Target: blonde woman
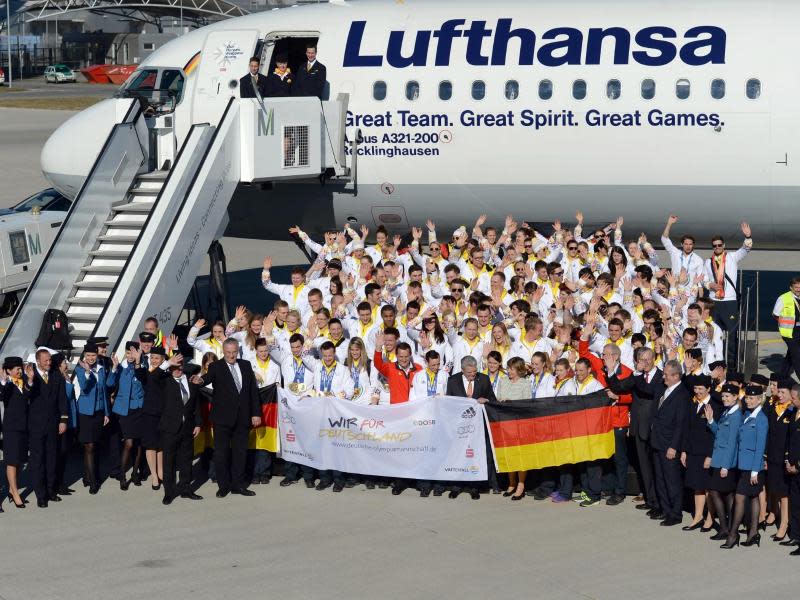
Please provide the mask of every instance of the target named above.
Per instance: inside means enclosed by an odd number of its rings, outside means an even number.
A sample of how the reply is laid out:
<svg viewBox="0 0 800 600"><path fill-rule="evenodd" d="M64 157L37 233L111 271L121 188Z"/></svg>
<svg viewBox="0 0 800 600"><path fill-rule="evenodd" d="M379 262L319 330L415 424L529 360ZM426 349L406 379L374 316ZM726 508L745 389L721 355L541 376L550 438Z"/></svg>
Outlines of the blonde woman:
<svg viewBox="0 0 800 600"><path fill-rule="evenodd" d="M527 375L527 368L524 360L518 357L513 357L508 361L506 374L500 376L497 388L496 395L499 402L522 400L530 400L531 383ZM528 471L508 472L509 486L502 496L511 497L512 502L520 500L525 496L525 482Z"/></svg>
<svg viewBox="0 0 800 600"><path fill-rule="evenodd" d="M347 357L344 362L349 374L349 379L345 386L345 397L356 404L363 405L373 404L371 397L371 385L370 380L371 362L368 360L364 342L361 338L355 337L350 340L347 350Z"/></svg>

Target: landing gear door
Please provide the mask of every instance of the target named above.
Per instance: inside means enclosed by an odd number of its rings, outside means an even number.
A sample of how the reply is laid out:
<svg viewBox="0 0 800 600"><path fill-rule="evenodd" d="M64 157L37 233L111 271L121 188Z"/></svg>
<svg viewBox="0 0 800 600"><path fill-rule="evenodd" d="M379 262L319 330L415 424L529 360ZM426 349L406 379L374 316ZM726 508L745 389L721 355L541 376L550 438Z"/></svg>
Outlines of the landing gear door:
<svg viewBox="0 0 800 600"><path fill-rule="evenodd" d="M238 80L248 73L249 60L255 51L259 36L258 30L211 31L206 39L196 77L193 105L193 123L206 123L217 125L231 96L239 97Z"/></svg>

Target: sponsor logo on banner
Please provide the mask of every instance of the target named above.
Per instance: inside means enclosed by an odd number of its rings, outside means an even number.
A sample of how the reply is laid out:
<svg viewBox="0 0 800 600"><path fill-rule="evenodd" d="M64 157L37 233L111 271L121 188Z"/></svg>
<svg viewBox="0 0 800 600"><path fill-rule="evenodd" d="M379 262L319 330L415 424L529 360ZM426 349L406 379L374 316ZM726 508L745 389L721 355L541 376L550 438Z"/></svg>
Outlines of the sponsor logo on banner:
<svg viewBox="0 0 800 600"><path fill-rule="evenodd" d="M417 426L418 427L431 427L435 425L437 420L433 419L424 419L422 420L414 420L412 421L413 425Z"/></svg>
<svg viewBox="0 0 800 600"><path fill-rule="evenodd" d="M472 447L468 447L466 450L465 455L466 458L474 458L474 450Z"/></svg>
<svg viewBox="0 0 800 600"><path fill-rule="evenodd" d="M457 430L457 434L461 437L466 436L475 432L475 426L472 424L461 425Z"/></svg>
<svg viewBox="0 0 800 600"><path fill-rule="evenodd" d="M472 418L477 414L475 409L474 407L470 407L468 408L462 412L461 417L465 419Z"/></svg>
<svg viewBox="0 0 800 600"><path fill-rule="evenodd" d="M286 434L286 440L289 442L295 442L296 440L296 436L294 432L290 430Z"/></svg>

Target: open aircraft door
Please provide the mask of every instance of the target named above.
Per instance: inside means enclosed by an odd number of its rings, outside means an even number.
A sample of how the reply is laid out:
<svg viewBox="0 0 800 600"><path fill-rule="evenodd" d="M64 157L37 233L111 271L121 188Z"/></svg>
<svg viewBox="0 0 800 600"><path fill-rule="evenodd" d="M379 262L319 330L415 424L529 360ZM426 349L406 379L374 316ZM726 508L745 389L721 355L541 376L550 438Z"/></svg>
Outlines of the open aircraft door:
<svg viewBox="0 0 800 600"><path fill-rule="evenodd" d="M239 79L248 73L248 64L256 49L259 37L259 30L229 30L209 33L204 44L196 78L192 122L216 124L220 119L231 96L239 96L238 85Z"/></svg>

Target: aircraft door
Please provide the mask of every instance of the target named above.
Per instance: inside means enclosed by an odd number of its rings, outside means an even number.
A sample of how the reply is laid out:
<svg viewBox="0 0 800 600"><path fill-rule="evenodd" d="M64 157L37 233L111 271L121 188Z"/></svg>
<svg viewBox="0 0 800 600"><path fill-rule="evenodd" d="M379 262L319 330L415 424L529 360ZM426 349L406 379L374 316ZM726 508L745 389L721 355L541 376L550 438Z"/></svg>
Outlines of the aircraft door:
<svg viewBox="0 0 800 600"><path fill-rule="evenodd" d="M202 123L217 124L222 115L231 96L239 97L238 86L239 79L248 73L248 61L255 51L259 36L258 30L233 30L212 32L207 36L198 68L193 101L192 123Z"/></svg>

